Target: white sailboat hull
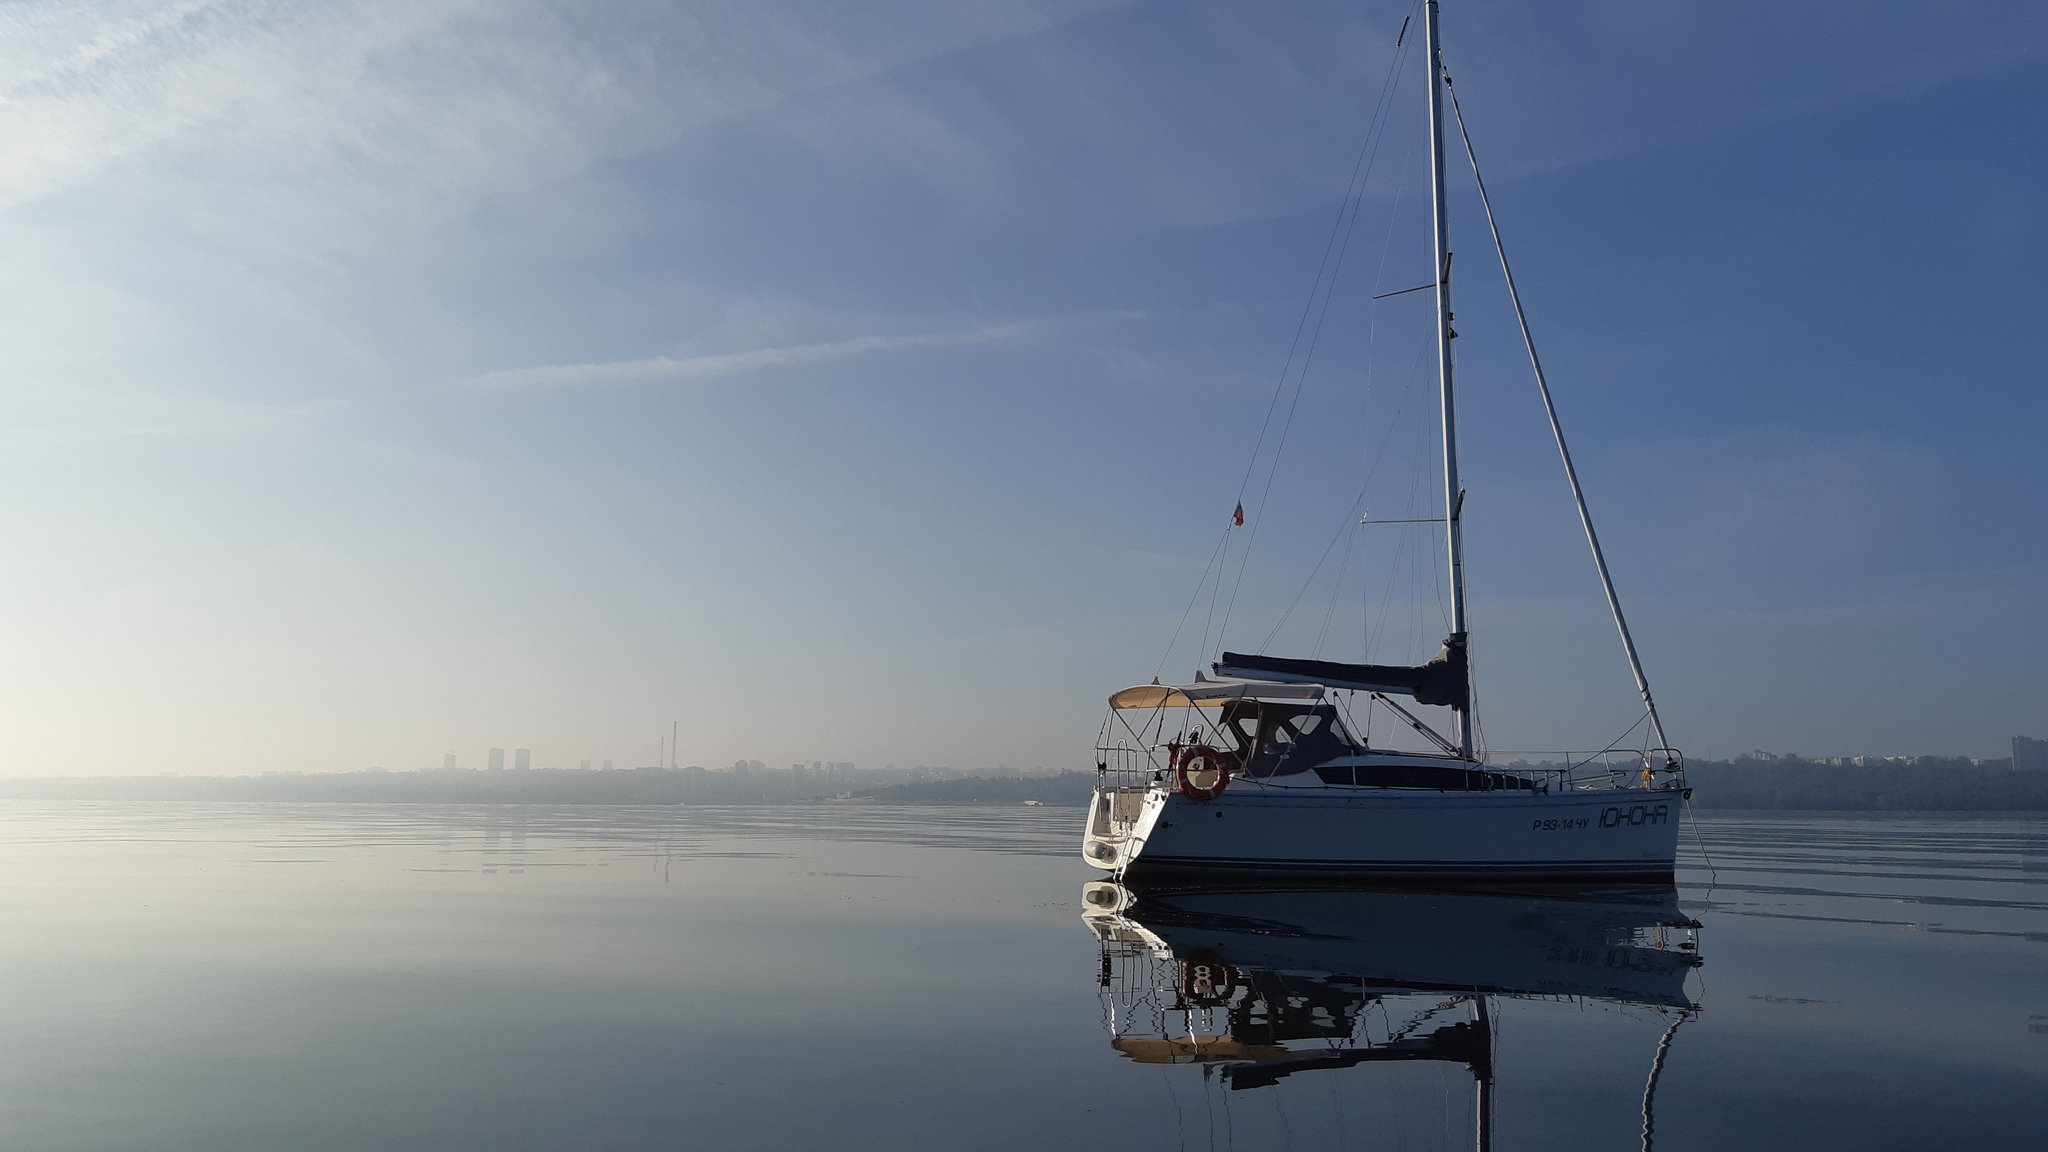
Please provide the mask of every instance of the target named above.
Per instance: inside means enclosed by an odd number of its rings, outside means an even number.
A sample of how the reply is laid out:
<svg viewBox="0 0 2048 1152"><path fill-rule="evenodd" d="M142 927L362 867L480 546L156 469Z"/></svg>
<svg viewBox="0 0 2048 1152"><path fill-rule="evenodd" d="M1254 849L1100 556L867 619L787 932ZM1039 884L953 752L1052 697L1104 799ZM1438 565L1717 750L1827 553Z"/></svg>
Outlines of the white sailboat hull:
<svg viewBox="0 0 2048 1152"><path fill-rule="evenodd" d="M1128 794L1121 806L1135 821L1112 820L1114 792L1098 792L1083 847L1083 857L1096 867L1137 877L1177 871L1239 875L1425 879L1492 878L1572 879L1577 878L1670 879L1683 800L1677 791L1634 789L1543 792L1456 792L1387 788L1232 788L1213 800L1195 801L1175 791L1149 790L1138 813Z"/></svg>

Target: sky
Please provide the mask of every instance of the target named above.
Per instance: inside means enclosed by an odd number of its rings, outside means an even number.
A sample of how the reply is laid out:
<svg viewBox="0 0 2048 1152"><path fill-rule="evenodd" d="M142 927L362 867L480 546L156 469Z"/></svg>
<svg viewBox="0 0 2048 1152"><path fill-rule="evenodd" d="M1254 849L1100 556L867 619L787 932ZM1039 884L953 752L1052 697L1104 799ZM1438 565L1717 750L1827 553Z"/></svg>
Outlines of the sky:
<svg viewBox="0 0 2048 1152"><path fill-rule="evenodd" d="M1114 0L121 2L20 0L0 10L0 775L245 773L482 764L486 747L532 747L536 765L651 764L675 722L681 761L1087 768L1106 695L1156 675L1185 679L1223 648L1394 662L1427 658L1443 635L1438 548L1414 527L1354 521L1437 516L1426 294L1371 300L1429 278L1420 55L1396 41L1411 0ZM1445 51L1597 522L1673 742L1692 755L2003 755L2012 734L2048 735L2043 355L2048 10L2025 3L1444 3ZM1450 191L1474 661L1489 748L1594 749L1627 735L1638 714L1463 166Z"/></svg>

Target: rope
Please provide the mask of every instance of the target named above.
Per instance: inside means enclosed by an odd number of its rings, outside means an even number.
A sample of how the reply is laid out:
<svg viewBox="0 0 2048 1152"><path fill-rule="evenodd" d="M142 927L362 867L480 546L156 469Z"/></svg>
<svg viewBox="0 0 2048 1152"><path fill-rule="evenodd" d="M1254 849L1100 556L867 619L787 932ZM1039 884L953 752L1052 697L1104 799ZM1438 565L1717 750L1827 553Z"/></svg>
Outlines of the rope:
<svg viewBox="0 0 2048 1152"><path fill-rule="evenodd" d="M1695 837L1696 846L1708 868L1710 879L1710 886L1706 897L1710 902L1713 889L1718 886L1718 872L1706 849L1697 818L1694 812L1689 788L1683 800L1687 821L1691 828Z"/></svg>
<svg viewBox="0 0 2048 1152"><path fill-rule="evenodd" d="M1654 1118L1653 1112L1654 1094L1674 1036L1678 1028L1693 1016L1693 1011L1681 1011L1660 1039L1646 1085L1642 1105L1643 1124L1642 1131L1642 1152L1651 1152L1653 1144Z"/></svg>

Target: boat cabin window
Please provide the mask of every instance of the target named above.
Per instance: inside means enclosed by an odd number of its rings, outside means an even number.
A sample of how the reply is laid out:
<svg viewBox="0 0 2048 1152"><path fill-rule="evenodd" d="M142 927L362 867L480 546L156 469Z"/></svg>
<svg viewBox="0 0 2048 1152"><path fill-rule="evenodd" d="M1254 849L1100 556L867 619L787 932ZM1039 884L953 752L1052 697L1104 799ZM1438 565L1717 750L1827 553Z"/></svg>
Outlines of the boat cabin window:
<svg viewBox="0 0 2048 1152"><path fill-rule="evenodd" d="M1304 771L1335 757L1353 754L1358 749L1344 728L1333 704L1296 704L1234 699L1224 705L1221 721L1224 730L1234 742L1241 773L1259 778Z"/></svg>

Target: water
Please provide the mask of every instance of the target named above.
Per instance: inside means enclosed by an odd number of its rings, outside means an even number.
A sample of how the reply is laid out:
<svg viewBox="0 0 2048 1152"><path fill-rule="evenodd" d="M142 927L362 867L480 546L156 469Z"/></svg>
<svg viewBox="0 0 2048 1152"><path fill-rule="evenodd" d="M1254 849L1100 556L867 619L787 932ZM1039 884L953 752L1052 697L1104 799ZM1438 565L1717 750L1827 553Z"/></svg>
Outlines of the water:
<svg viewBox="0 0 2048 1152"><path fill-rule="evenodd" d="M1652 1107L1655 1148L1924 1148L2033 1145L2048 1109L2048 820L1707 817L1700 827L1717 879L1692 851L1674 902L1419 895L1143 895L1124 911L1075 855L1078 810L905 808L605 809L12 803L0 807L0 1144L33 1150L478 1149L1309 1149L1473 1147L1481 1079L1489 1081L1496 1149L1641 1148L1645 1084L1666 1042Z"/></svg>

